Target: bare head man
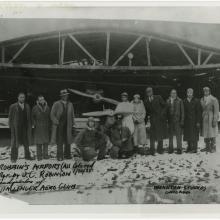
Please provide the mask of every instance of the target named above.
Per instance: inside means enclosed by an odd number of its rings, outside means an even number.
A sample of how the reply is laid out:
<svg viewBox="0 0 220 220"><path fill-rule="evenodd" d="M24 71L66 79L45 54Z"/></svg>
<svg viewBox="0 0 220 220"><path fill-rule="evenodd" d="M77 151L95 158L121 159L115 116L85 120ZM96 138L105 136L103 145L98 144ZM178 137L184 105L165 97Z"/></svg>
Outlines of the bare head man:
<svg viewBox="0 0 220 220"><path fill-rule="evenodd" d="M187 91L187 97L191 99L193 96L193 92L194 92L192 88L188 88Z"/></svg>
<svg viewBox="0 0 220 220"><path fill-rule="evenodd" d="M176 99L177 97L177 91L174 89L172 89L170 93L171 98Z"/></svg>
<svg viewBox="0 0 220 220"><path fill-rule="evenodd" d="M121 101L123 102L127 102L128 100L128 94L125 92L124 91L121 95Z"/></svg>
<svg viewBox="0 0 220 220"><path fill-rule="evenodd" d="M24 103L25 101L25 94L22 92L21 91L18 95L18 102L20 103Z"/></svg>
<svg viewBox="0 0 220 220"><path fill-rule="evenodd" d="M151 97L153 94L153 89L151 87L147 87L146 91L146 95L149 97Z"/></svg>
<svg viewBox="0 0 220 220"><path fill-rule="evenodd" d="M45 100L45 99L43 95L39 95L37 100L40 105L44 105L46 101Z"/></svg>
<svg viewBox="0 0 220 220"><path fill-rule="evenodd" d="M211 93L211 91L209 87L205 87L203 88L204 96L209 96Z"/></svg>

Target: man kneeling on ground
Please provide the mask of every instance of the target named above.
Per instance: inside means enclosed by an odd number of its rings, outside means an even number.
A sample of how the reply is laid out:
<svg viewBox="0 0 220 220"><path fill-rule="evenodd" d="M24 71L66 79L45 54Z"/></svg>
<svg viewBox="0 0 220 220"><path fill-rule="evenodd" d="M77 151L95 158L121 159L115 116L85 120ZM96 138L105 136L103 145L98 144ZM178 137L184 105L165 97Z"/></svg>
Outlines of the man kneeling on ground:
<svg viewBox="0 0 220 220"><path fill-rule="evenodd" d="M88 120L87 124L87 128L79 133L76 138L75 141L76 146L78 147L80 151L80 155L81 155L84 161L89 161L95 159L97 156L97 160L100 160L105 158L106 152L107 151L106 146L106 140L105 135L100 132L96 129L95 123L95 119L92 117L91 116Z"/></svg>
<svg viewBox="0 0 220 220"><path fill-rule="evenodd" d="M110 150L110 157L115 159L118 158L127 158L131 156L132 156L133 153L132 136L130 132L129 128L125 127L122 126L122 117L121 115L117 115L117 120L114 125L110 132L110 140L113 145L113 146Z"/></svg>

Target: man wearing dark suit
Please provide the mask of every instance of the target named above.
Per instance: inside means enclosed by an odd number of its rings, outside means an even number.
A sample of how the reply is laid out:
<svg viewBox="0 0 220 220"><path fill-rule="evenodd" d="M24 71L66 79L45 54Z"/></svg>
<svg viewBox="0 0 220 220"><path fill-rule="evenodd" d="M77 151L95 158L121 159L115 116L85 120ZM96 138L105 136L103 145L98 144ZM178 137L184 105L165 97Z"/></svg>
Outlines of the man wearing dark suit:
<svg viewBox="0 0 220 220"><path fill-rule="evenodd" d="M18 156L18 151L19 145L24 145L25 159L30 160L32 159L30 155L29 146L31 143L31 116L30 109L29 105L25 103L25 94L23 93L19 93L18 97L18 101L10 106L9 113L9 126L11 130L11 160L14 164L17 160Z"/></svg>
<svg viewBox="0 0 220 220"><path fill-rule="evenodd" d="M173 148L173 136L176 136L177 144L177 154L182 154L182 128L184 124L184 109L183 102L177 95L177 91L174 89L172 89L170 94L170 98L167 101L167 111L168 117L169 137L169 153L173 153L174 149Z"/></svg>
<svg viewBox="0 0 220 220"><path fill-rule="evenodd" d="M183 102L184 106L184 115L185 113L184 120L184 141L187 141L188 146L186 152L192 153L196 153L197 152L197 148L199 137L199 133L201 118L201 106L200 101L193 96L193 89L189 88L187 90L187 96L184 100Z"/></svg>
<svg viewBox="0 0 220 220"><path fill-rule="evenodd" d="M153 95L153 89L149 86L146 90L145 108L146 108L146 123L149 117L150 121L150 151L151 155L155 155L155 144L156 140L158 142L157 151L158 153L162 154L163 152L163 139L165 138L166 130L166 104L161 96L157 95Z"/></svg>

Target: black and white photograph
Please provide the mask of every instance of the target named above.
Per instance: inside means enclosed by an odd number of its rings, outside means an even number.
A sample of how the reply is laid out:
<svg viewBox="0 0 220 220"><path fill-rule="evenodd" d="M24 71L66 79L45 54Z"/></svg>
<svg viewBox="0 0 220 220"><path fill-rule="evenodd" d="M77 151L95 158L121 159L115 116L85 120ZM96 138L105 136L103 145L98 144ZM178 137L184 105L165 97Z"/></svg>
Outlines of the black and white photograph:
<svg viewBox="0 0 220 220"><path fill-rule="evenodd" d="M63 8L67 15L61 18L55 9L29 8L16 9L12 17L7 14L11 11L9 6L6 15L2 14L0 18L0 197L11 198L33 205L86 205L107 204L111 205L130 204L220 204L220 143L219 126L220 116L219 111L220 89L220 22L219 7L144 7L87 7Z"/></svg>

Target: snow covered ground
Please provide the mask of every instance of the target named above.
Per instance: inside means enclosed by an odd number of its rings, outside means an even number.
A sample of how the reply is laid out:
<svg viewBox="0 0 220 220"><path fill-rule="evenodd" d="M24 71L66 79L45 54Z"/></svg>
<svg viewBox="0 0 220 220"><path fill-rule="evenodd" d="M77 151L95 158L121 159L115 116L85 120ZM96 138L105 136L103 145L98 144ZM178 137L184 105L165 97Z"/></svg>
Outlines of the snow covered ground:
<svg viewBox="0 0 220 220"><path fill-rule="evenodd" d="M163 155L156 154L156 156L147 156L135 155L129 159L117 160L107 159L95 162L93 172L61 177L54 177L46 178L45 183L50 185L63 183L70 184L76 184L76 188L68 191L34 192L18 192L11 194L5 192L1 193L6 196L19 199L27 202L31 204L118 204L141 203L220 203L220 139L218 136L217 145L217 152L210 154L203 153L199 151L197 154L188 154L184 153L181 155L164 153ZM204 191L198 189L190 190L190 194L180 193L169 193L169 190L158 190L154 189L153 185L165 186L170 185L174 186L207 187ZM0 156L1 164L10 164L10 147L0 147ZM62 163L56 161L56 147L50 147L50 153L51 159L42 161L36 163L41 164L49 163L53 164ZM20 148L18 164L24 164L23 147ZM79 158L64 161L71 165L77 162L85 163ZM199 143L199 150L205 146L202 138ZM34 145L31 149L32 156L36 153ZM37 160L26 163L33 165ZM167 140L164 147L167 148ZM74 152L74 144L71 151ZM187 148L184 142L184 148Z"/></svg>

